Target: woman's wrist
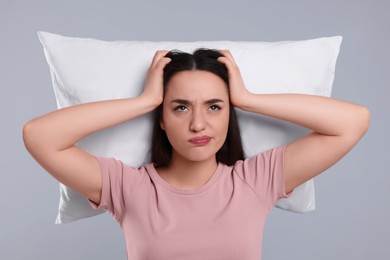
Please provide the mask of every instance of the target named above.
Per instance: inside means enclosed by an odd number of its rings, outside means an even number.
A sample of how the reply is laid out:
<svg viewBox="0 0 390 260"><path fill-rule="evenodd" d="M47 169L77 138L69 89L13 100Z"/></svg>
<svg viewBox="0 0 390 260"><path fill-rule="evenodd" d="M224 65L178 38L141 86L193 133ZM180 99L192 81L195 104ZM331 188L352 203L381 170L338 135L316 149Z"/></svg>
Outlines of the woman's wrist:
<svg viewBox="0 0 390 260"><path fill-rule="evenodd" d="M155 109L162 103L163 99L161 98L155 98L149 97L145 95L141 95L136 99L139 99L145 106L147 111L153 111Z"/></svg>
<svg viewBox="0 0 390 260"><path fill-rule="evenodd" d="M231 96L231 102L233 105L233 106L238 108L242 110L248 110L250 102L254 94L249 91L246 89L241 92L242 93L236 94Z"/></svg>

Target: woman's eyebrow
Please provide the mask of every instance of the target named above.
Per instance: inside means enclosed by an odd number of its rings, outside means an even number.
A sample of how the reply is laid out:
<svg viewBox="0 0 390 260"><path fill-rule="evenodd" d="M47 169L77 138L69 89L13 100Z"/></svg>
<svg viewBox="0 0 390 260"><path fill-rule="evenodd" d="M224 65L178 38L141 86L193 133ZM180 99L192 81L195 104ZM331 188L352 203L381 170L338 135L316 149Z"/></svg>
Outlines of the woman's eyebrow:
<svg viewBox="0 0 390 260"><path fill-rule="evenodd" d="M192 104L192 102L186 99L175 99L171 101L171 103L175 103L187 105ZM216 98L211 99L207 100L203 103L206 104L211 104L224 102L224 100Z"/></svg>
<svg viewBox="0 0 390 260"><path fill-rule="evenodd" d="M203 103L207 104L211 105L209 104L221 103L222 102L223 104L224 100L215 98L213 99L207 100Z"/></svg>
<svg viewBox="0 0 390 260"><path fill-rule="evenodd" d="M189 100L183 99L175 99L171 101L171 103L175 103L187 105L191 103Z"/></svg>

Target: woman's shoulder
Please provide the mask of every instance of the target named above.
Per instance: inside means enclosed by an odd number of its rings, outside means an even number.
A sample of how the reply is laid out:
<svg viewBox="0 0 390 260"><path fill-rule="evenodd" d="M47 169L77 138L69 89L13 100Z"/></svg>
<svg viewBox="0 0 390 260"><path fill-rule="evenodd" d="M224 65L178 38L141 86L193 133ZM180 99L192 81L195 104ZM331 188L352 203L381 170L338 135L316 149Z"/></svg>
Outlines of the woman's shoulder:
<svg viewBox="0 0 390 260"><path fill-rule="evenodd" d="M120 158L112 156L107 157L101 156L95 156L97 160L99 163L101 170L104 170L113 172L134 173L145 173L149 170L154 169L154 164L150 162L145 162L141 164L132 163Z"/></svg>
<svg viewBox="0 0 390 260"><path fill-rule="evenodd" d="M270 164L274 161L278 159L283 159L284 152L287 145L288 144L282 144L284 145L274 146L276 147L266 149L261 152L253 154L245 158L246 159L236 161L231 167L234 169L240 169L255 170L258 165L260 164L265 165Z"/></svg>

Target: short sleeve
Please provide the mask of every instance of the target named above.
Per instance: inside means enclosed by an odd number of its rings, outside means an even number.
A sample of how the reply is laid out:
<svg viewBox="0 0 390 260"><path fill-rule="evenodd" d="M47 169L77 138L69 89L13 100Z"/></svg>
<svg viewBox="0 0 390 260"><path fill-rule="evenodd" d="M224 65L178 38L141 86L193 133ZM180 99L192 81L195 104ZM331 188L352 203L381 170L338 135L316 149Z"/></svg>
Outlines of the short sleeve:
<svg viewBox="0 0 390 260"><path fill-rule="evenodd" d="M119 223L121 220L125 210L126 202L131 199L131 193L135 187L137 187L142 180L143 175L140 171L125 164L121 161L113 158L99 157L95 157L99 163L102 180L101 200L98 206L94 201L88 200L91 206L95 209L104 209L109 212Z"/></svg>
<svg viewBox="0 0 390 260"><path fill-rule="evenodd" d="M292 193L287 194L285 193L284 162L284 153L287 145L276 147L263 152L251 158L236 163L234 167L234 171L252 188L259 198L268 209L272 208L280 198L288 198Z"/></svg>

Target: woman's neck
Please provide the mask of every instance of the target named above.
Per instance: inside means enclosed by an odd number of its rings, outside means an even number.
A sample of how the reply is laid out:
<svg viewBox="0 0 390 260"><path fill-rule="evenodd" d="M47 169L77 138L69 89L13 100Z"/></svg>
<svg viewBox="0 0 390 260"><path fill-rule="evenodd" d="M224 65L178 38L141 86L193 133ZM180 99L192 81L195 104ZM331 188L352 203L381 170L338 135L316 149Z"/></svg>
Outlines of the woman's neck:
<svg viewBox="0 0 390 260"><path fill-rule="evenodd" d="M218 164L215 157L200 162L196 161L190 161L183 158L178 155L172 155L172 159L169 165L165 167L158 168L156 169L161 178L163 178L166 182L175 187L183 189L194 189L199 187L203 185L208 182L215 172Z"/></svg>

